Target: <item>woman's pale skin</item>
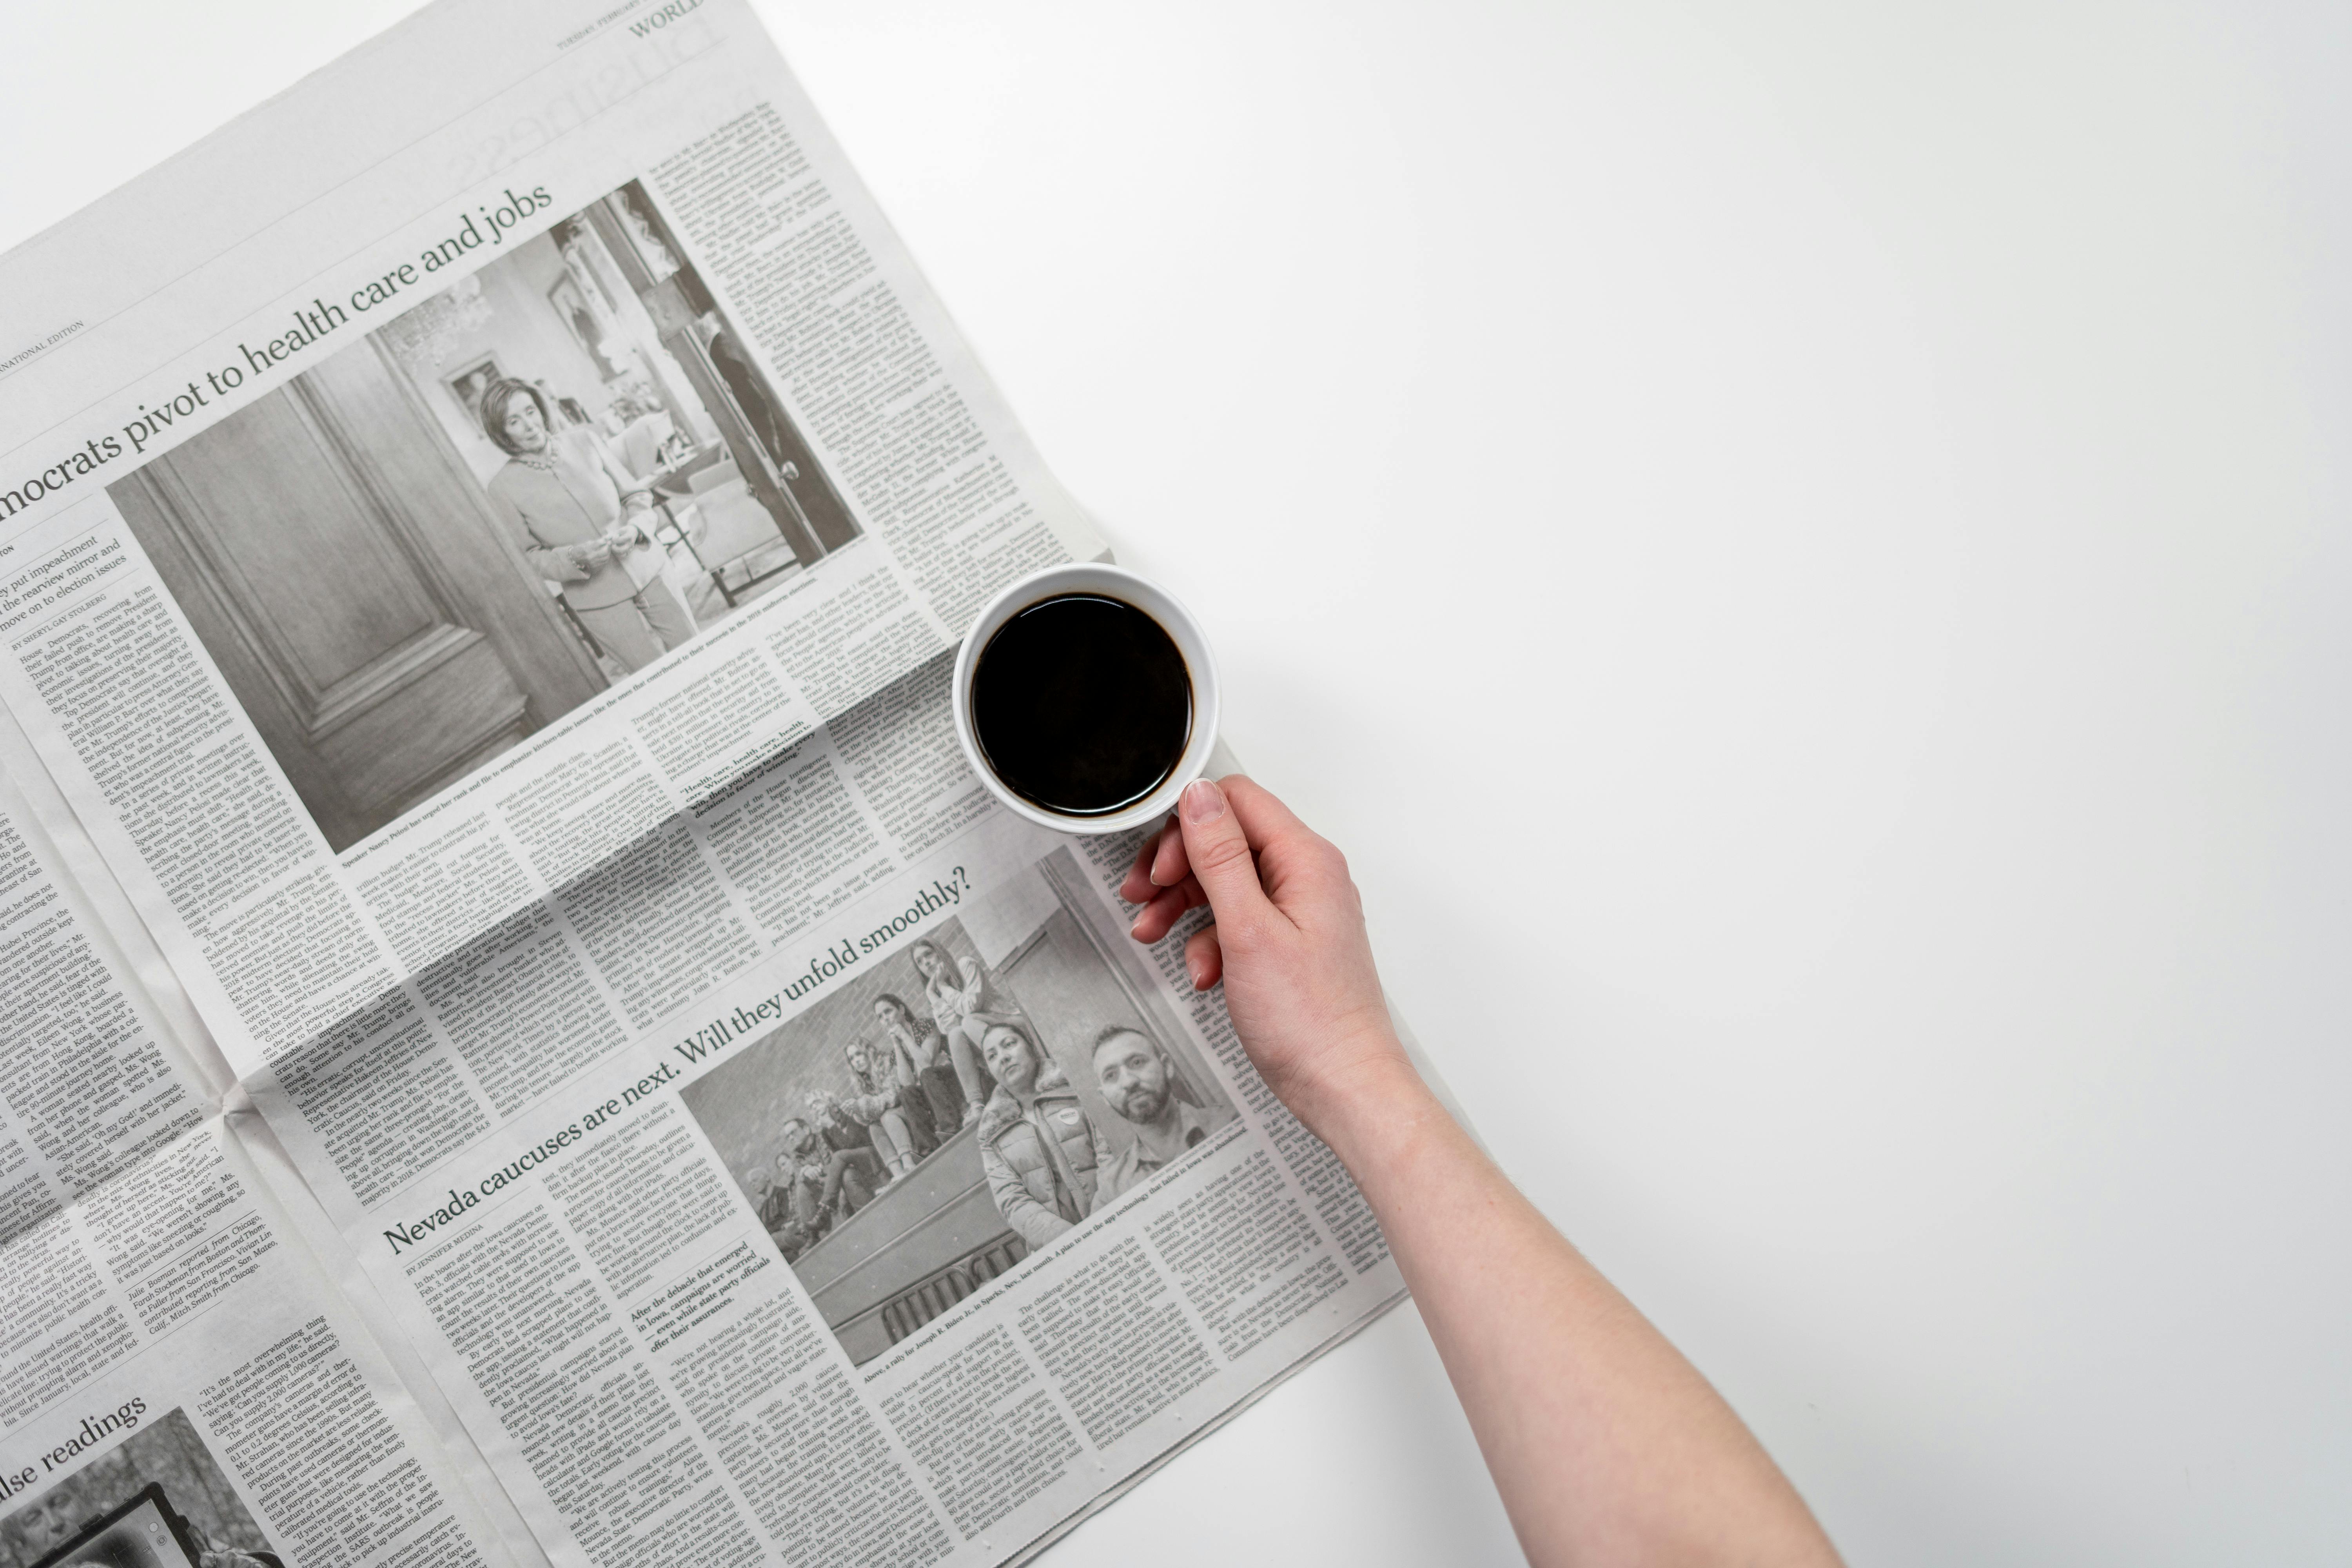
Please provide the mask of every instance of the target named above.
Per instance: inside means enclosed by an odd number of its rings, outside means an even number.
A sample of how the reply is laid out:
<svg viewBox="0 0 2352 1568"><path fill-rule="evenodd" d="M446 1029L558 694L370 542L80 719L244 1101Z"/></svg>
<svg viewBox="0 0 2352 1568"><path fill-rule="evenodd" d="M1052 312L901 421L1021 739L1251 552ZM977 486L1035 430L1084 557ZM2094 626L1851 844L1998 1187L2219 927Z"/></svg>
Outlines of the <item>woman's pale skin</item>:
<svg viewBox="0 0 2352 1568"><path fill-rule="evenodd" d="M1207 902L1215 920L1186 941L1187 972L1199 990L1223 983L1234 1026L1257 1068L1284 1103L1340 1158L1373 1207L1464 1407L1523 1549L1536 1568L1613 1564L1837 1564L1835 1551L1786 1478L1707 1382L1517 1190L1437 1101L1405 1055L1385 1005L1354 884L1340 853L1246 776L1190 785L1173 823L1146 842L1120 892L1141 909L1132 933L1145 942L1160 941L1186 910Z"/></svg>

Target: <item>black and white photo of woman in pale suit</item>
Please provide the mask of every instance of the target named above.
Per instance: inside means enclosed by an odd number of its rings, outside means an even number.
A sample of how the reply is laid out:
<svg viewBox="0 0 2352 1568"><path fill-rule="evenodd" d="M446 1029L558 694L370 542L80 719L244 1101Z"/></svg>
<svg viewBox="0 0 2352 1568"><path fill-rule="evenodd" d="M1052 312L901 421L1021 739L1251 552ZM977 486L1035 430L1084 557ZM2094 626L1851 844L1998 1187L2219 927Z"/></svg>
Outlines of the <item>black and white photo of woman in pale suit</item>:
<svg viewBox="0 0 2352 1568"><path fill-rule="evenodd" d="M341 854L574 710L772 595L862 536L860 526L744 335L690 266L646 192L633 184L597 199L542 234L510 237L486 264L235 408L170 451L152 450L107 489L150 558L331 847ZM707 332L726 334L719 358L706 353ZM596 332L583 339L572 306L583 306Z"/></svg>
<svg viewBox="0 0 2352 1568"><path fill-rule="evenodd" d="M625 472L585 427L557 427L544 395L528 382L508 378L485 393L480 408L485 432L510 458L486 484L488 496L530 569L559 585L563 600L604 651L626 672L633 672L689 640L696 631L692 617L662 574L666 557L651 544L642 523L652 506L651 490Z"/></svg>

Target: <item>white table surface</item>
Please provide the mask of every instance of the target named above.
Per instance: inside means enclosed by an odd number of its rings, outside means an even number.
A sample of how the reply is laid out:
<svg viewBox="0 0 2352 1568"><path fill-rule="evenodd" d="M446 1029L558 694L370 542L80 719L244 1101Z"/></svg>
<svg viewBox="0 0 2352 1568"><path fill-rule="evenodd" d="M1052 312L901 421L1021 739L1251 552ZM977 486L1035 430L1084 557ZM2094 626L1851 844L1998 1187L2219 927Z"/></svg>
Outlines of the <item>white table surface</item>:
<svg viewBox="0 0 2352 1568"><path fill-rule="evenodd" d="M2352 543L2347 522L2352 12L2340 5L1685 5L770 0L782 46L1059 473L1137 564L1172 584L1219 640L1234 741L1256 771L1350 851L1393 991L1507 1168L1732 1399L1858 1564L2340 1563L2352 1553ZM1395 1314L1076 1534L1058 1564L1486 1563L1514 1557L1508 1531L1418 1320ZM23 238L398 16L404 0L12 6L0 123L0 243Z"/></svg>

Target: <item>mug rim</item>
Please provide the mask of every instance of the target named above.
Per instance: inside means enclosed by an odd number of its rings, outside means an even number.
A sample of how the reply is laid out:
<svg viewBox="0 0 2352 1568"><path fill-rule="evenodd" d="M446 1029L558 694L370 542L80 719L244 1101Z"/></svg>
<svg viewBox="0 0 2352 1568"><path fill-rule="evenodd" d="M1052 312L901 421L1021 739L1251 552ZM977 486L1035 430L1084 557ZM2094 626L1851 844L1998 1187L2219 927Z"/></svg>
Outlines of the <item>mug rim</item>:
<svg viewBox="0 0 2352 1568"><path fill-rule="evenodd" d="M1070 562L1041 569L1005 585L982 606L960 642L950 684L955 736L968 763L996 802L1031 823L1069 835L1104 836L1130 830L1171 813L1183 789L1205 773L1221 716L1217 671L1208 640L1190 611L1164 586L1127 568L1105 562ZM1122 598L1162 626L1184 660L1193 689L1192 731L1173 770L1150 794L1130 806L1098 816L1079 816L1053 812L1018 795L995 773L980 747L971 712L971 677L985 644L1013 615L1045 598L1090 590Z"/></svg>

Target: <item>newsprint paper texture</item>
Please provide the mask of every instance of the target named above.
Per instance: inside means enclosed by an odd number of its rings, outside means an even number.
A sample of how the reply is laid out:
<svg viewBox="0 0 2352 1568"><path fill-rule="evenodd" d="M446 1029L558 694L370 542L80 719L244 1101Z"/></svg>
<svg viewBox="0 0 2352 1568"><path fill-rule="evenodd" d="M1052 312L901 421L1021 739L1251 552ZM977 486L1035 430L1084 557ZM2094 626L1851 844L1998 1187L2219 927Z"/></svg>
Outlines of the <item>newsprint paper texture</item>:
<svg viewBox="0 0 2352 1568"><path fill-rule="evenodd" d="M740 0L467 0L433 7L0 263L0 1564L341 1565L996 1563L1022 1557L1400 1297L1401 1280L1361 1196L1249 1068L1218 995L1190 992L1176 936L1139 949L1113 889L1135 840L1062 838L993 808L959 755L948 710L948 650L1005 581L1105 547L1046 470Z"/></svg>

